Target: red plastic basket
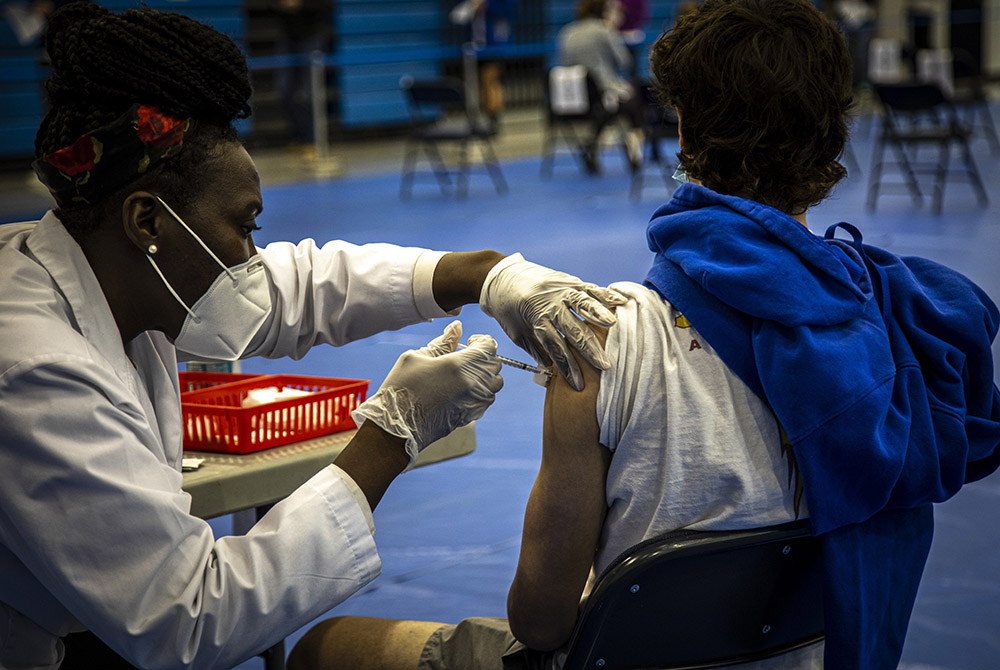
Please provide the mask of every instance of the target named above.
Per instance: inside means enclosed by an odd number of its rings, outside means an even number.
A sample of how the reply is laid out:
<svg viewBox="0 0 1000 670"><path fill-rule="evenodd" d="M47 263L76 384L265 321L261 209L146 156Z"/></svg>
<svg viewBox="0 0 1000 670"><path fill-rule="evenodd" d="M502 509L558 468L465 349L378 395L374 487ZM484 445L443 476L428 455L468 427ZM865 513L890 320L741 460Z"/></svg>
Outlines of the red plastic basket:
<svg viewBox="0 0 1000 670"><path fill-rule="evenodd" d="M293 375L263 375L185 393L181 396L185 449L192 450L245 454L337 432L356 428L349 413L365 400L370 381ZM251 407L242 407L242 403L250 390L269 387L292 388L310 392L308 396L284 399Z"/></svg>
<svg viewBox="0 0 1000 670"><path fill-rule="evenodd" d="M221 372L183 371L179 371L180 387L180 391L183 398L187 393L207 388L212 388L220 385L254 378L262 375L254 374L248 374Z"/></svg>

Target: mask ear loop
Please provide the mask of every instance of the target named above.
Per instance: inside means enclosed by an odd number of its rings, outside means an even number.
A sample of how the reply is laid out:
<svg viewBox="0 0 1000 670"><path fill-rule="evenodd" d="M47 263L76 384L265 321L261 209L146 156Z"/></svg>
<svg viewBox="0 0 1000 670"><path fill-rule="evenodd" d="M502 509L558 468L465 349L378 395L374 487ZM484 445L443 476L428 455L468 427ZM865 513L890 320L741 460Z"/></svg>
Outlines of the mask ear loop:
<svg viewBox="0 0 1000 670"><path fill-rule="evenodd" d="M167 280L156 263L150 255L145 255L165 285L176 300L188 313L196 322L200 322L200 319L185 303Z"/></svg>
<svg viewBox="0 0 1000 670"><path fill-rule="evenodd" d="M227 274L235 286L239 283L235 275L217 256L185 222L160 197L154 194L154 196L160 203L175 219L199 244Z"/></svg>

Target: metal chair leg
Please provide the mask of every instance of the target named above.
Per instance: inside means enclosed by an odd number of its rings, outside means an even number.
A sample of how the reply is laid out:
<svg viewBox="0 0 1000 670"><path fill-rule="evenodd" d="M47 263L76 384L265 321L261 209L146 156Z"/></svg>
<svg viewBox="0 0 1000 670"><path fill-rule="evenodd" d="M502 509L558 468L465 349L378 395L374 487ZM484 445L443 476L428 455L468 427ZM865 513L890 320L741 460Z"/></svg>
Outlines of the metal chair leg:
<svg viewBox="0 0 1000 670"><path fill-rule="evenodd" d="M872 163L869 178L868 194L866 200L866 208L871 212L875 211L881 177L885 146L884 138L880 134L876 140L872 155Z"/></svg>
<svg viewBox="0 0 1000 670"><path fill-rule="evenodd" d="M430 142L425 142L423 146L433 173L438 181L442 192L446 196L450 194L451 186L451 182L447 166L436 145Z"/></svg>
<svg viewBox="0 0 1000 670"><path fill-rule="evenodd" d="M992 115L987 101L983 100L975 105L981 112L984 121L982 125L991 148L991 155L1000 155L1000 141Z"/></svg>
<svg viewBox="0 0 1000 670"><path fill-rule="evenodd" d="M284 670L285 666L285 647L284 640L282 640L260 654L264 661L264 666L265 670Z"/></svg>
<svg viewBox="0 0 1000 670"><path fill-rule="evenodd" d="M405 150L399 195L400 199L408 199L412 194L412 188L415 175L416 162L418 147L411 142L408 142Z"/></svg>
<svg viewBox="0 0 1000 670"><path fill-rule="evenodd" d="M918 207L922 202L922 196L916 176L909 158L907 157L905 148L899 141L889 141L893 149L897 156L898 161L902 169L905 181L907 186L911 192L911 196Z"/></svg>
<svg viewBox="0 0 1000 670"><path fill-rule="evenodd" d="M964 162L966 167L966 171L977 194L977 199L981 207L988 206L989 200L978 169L973 158L968 140L961 142L961 148Z"/></svg>
<svg viewBox="0 0 1000 670"><path fill-rule="evenodd" d="M948 163L950 159L950 145L949 140L943 140L939 146L938 162L935 172L935 179L934 192L932 200L932 212L935 214L940 214L943 207L943 196L948 170Z"/></svg>
<svg viewBox="0 0 1000 670"><path fill-rule="evenodd" d="M655 140L648 133L642 144L642 150L641 163L636 170L633 170L630 185L630 198L634 200L640 199L644 183L644 174L649 163L660 163L659 159L653 159L653 155L657 153L654 146ZM650 161L646 160L647 149L649 149Z"/></svg>
<svg viewBox="0 0 1000 670"><path fill-rule="evenodd" d="M645 162L641 166L632 173L630 185L630 198L633 200L638 200L640 199L643 186L644 177L643 173L646 167Z"/></svg>
<svg viewBox="0 0 1000 670"><path fill-rule="evenodd" d="M555 144L554 132L550 126L546 131L543 143L540 171L540 177L544 179L551 179L553 175Z"/></svg>
<svg viewBox="0 0 1000 670"><path fill-rule="evenodd" d="M861 173L861 167L849 140L845 145L843 155L849 175L852 172Z"/></svg>
<svg viewBox="0 0 1000 670"><path fill-rule="evenodd" d="M463 200L468 194L469 172L468 142L464 140L460 143L459 152L459 168L456 177L456 197Z"/></svg>
<svg viewBox="0 0 1000 670"><path fill-rule="evenodd" d="M658 159L661 176L670 195L672 195L678 186L678 182L673 179L673 175L677 168L677 166L672 164L672 162L663 157Z"/></svg>
<svg viewBox="0 0 1000 670"><path fill-rule="evenodd" d="M506 194L509 190L508 186L501 169L494 149L492 143L488 138L483 138L480 143L480 150L483 157L483 161L493 181L497 193L501 195Z"/></svg>

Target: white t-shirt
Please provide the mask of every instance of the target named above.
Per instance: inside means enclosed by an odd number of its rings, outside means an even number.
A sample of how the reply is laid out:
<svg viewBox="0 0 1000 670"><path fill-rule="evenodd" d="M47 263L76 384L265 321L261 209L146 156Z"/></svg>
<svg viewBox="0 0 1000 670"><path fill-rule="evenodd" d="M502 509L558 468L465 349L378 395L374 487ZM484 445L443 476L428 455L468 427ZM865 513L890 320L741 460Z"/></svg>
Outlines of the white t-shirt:
<svg viewBox="0 0 1000 670"><path fill-rule="evenodd" d="M794 521L795 476L789 477L790 460L783 454L778 423L767 406L732 372L678 310L652 290L633 283L619 283L612 286L633 299L617 309L617 322L609 331L606 349L612 367L603 372L596 406L601 442L613 452L606 483L608 511L590 581L623 551L640 542L677 529L720 530L762 527ZM822 668L822 643L777 658L740 668ZM803 500L798 519L807 514Z"/></svg>

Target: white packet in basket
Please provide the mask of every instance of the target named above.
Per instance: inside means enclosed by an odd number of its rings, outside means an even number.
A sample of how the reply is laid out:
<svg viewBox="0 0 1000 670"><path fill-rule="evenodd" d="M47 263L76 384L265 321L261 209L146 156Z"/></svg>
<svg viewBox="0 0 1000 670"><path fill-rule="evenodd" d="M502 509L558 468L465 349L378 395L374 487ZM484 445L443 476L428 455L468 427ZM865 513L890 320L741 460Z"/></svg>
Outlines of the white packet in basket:
<svg viewBox="0 0 1000 670"><path fill-rule="evenodd" d="M311 395L309 392L293 388L286 387L280 391L274 386L254 389L248 391L246 396L241 403L241 407L252 407L277 401Z"/></svg>

